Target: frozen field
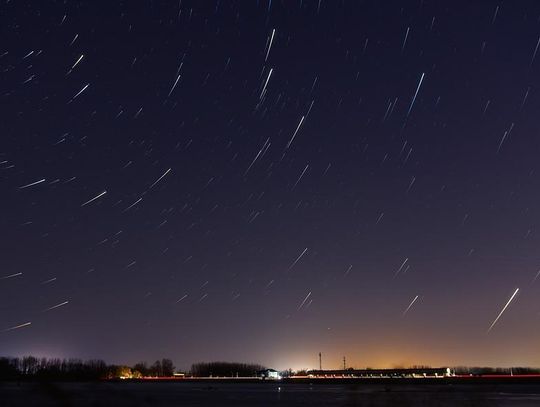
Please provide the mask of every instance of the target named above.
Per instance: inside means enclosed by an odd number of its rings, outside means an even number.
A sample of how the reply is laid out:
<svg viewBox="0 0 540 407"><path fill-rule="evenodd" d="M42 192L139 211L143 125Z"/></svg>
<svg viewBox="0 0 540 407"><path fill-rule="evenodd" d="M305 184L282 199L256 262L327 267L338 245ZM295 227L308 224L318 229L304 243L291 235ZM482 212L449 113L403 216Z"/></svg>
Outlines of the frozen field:
<svg viewBox="0 0 540 407"><path fill-rule="evenodd" d="M436 385L422 386L400 385L385 386L381 385L357 385L258 383L201 383L115 382L79 383L0 383L0 403L1 407L52 406L188 406L370 406L428 406L432 407L459 406L483 407L512 406L516 407L533 406L540 406L540 384L467 385Z"/></svg>

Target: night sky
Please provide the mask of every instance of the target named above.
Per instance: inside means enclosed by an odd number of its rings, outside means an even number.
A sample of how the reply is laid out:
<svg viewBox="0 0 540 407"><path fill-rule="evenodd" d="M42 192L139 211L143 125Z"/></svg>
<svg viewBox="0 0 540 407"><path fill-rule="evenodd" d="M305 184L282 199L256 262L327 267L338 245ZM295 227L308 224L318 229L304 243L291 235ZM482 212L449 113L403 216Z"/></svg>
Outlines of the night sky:
<svg viewBox="0 0 540 407"><path fill-rule="evenodd" d="M338 368L346 355L348 367L388 367L413 364L448 365L540 365L540 54L540 3L536 1L395 1L325 0L179 1L4 1L0 7L2 41L0 45L0 354L92 358L127 364L169 356L183 370L196 361L229 360L257 362L276 368L316 368L322 351L324 368Z"/></svg>

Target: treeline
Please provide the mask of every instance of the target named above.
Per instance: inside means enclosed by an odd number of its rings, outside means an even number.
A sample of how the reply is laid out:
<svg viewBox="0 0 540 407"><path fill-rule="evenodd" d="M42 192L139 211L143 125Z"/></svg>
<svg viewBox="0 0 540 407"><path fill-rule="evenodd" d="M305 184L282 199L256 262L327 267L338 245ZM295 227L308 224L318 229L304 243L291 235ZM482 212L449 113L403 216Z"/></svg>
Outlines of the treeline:
<svg viewBox="0 0 540 407"><path fill-rule="evenodd" d="M147 366L146 362L141 362L134 365L132 369L132 373L134 376L145 377L169 377L174 375L175 367L170 359L165 359L165 358L160 361L158 360L151 365L152 366Z"/></svg>
<svg viewBox="0 0 540 407"><path fill-rule="evenodd" d="M540 368L522 367L501 368L499 367L469 367L460 366L452 368L454 373L460 375L470 375L468 374L477 375L508 375L512 374L516 375L531 374L540 374Z"/></svg>
<svg viewBox="0 0 540 407"><path fill-rule="evenodd" d="M0 357L0 380L16 380L21 379L90 381L92 380L122 378L163 377L168 377L173 376L175 367L170 359L163 359L155 362L149 366L144 362L139 363L132 367L123 365L108 365L102 360L91 360L83 361L79 359L37 358L33 356L26 356L21 358Z"/></svg>
<svg viewBox="0 0 540 407"><path fill-rule="evenodd" d="M191 374L195 377L251 377L256 376L258 372L265 369L264 366L257 364L240 363L230 362L212 362L206 363L196 363L191 366Z"/></svg>

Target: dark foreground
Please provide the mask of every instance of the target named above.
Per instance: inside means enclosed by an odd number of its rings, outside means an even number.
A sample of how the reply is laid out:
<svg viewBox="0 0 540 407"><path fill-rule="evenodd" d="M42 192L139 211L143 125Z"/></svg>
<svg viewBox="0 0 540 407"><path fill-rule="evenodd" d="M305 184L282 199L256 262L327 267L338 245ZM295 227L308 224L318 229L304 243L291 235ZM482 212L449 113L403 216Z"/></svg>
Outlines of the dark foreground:
<svg viewBox="0 0 540 407"><path fill-rule="evenodd" d="M529 406L540 406L540 384L526 383L502 384L434 384L428 385L392 384L333 384L271 383L236 383L210 382L206 383L180 382L106 382L72 383L0 382L0 403L1 407L52 406L153 406L304 406L393 406L397 407L416 406L442 407L451 406L493 407L502 406L522 407Z"/></svg>

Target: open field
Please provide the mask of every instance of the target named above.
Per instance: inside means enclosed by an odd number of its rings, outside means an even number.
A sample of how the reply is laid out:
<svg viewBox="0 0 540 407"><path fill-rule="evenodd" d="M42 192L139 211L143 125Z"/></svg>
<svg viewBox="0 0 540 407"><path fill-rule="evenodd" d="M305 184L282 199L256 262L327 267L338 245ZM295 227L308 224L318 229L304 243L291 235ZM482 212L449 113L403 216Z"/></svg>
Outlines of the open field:
<svg viewBox="0 0 540 407"><path fill-rule="evenodd" d="M540 383L530 383L438 384L414 385L404 382L369 384L364 383L336 384L323 383L319 384L273 382L245 383L217 381L200 382L162 381L62 383L54 382L45 383L31 382L0 382L0 398L2 407L45 406L154 406L330 406L395 406L399 407L422 406L521 407L536 406L540 405Z"/></svg>

